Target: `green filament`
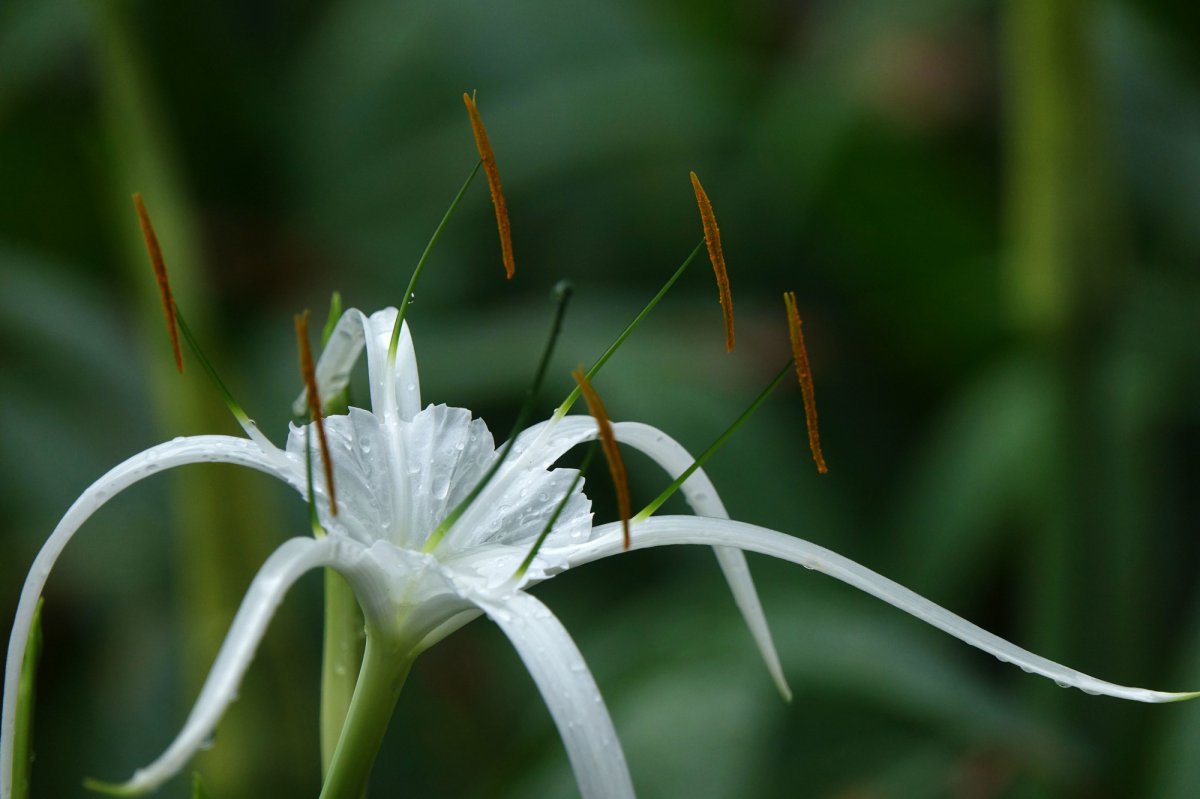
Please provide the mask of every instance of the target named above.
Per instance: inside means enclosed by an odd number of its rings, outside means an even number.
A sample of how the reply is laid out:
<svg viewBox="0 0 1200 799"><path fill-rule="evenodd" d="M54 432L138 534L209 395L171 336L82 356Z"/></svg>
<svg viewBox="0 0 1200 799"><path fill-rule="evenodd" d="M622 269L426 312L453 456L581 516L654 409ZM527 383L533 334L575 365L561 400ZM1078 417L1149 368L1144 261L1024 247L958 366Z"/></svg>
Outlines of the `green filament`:
<svg viewBox="0 0 1200 799"><path fill-rule="evenodd" d="M186 322L177 304L175 304L175 316L180 332L192 353L213 382L236 421L244 428L254 425L252 421L236 401L227 387L216 372L215 368L203 352L198 342Z"/></svg>
<svg viewBox="0 0 1200 799"><path fill-rule="evenodd" d="M706 242L701 240L672 276L588 370L585 374L590 381L594 377L657 304L664 298L666 294L680 278L704 247ZM560 417L564 416L579 398L581 391L577 385L555 412L555 416Z"/></svg>
<svg viewBox="0 0 1200 799"><path fill-rule="evenodd" d="M681 487L702 464L722 446L741 425L756 411L794 366L794 359L790 359L780 371L742 414L683 472L655 499L633 517L632 521L639 522L646 520Z"/></svg>
<svg viewBox="0 0 1200 799"><path fill-rule="evenodd" d="M462 185L432 235L415 268L398 309L390 341L387 360L388 366L394 365L403 320L408 306L412 300L417 282L432 250L467 190L481 168L482 161L477 161L469 176Z"/></svg>

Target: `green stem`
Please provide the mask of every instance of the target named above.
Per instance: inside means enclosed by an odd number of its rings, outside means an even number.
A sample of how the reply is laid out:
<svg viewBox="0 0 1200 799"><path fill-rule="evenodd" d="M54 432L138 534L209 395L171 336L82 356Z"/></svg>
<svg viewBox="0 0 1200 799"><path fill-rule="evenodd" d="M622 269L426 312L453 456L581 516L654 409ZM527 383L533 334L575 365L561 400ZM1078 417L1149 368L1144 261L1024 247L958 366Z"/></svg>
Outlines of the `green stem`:
<svg viewBox="0 0 1200 799"><path fill-rule="evenodd" d="M326 776L319 799L361 799L366 790L371 771L413 660L411 651L401 652L387 643L386 637L368 632L362 666L343 729Z"/></svg>
<svg viewBox="0 0 1200 799"><path fill-rule="evenodd" d="M327 569L325 573L325 631L322 670L320 711L320 736L322 775L327 777L351 705L364 651L363 618L357 602L349 586L337 572Z"/></svg>

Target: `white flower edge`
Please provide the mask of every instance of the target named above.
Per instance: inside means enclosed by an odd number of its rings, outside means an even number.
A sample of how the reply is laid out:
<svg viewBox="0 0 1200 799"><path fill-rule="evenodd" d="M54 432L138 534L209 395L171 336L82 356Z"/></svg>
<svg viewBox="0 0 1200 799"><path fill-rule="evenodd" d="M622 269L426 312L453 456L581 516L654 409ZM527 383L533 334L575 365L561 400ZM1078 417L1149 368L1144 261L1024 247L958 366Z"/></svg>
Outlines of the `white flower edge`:
<svg viewBox="0 0 1200 799"><path fill-rule="evenodd" d="M266 452L250 440L227 436L208 435L180 438L156 446L139 453L113 468L83 492L68 510L35 558L22 588L10 636L4 677L3 710L0 716L0 797L11 796L13 773L13 752L16 718L16 703L21 669L36 605L52 568L66 546L84 522L113 496L139 481L165 470L182 465L206 462L223 462L245 466L280 477L302 490L302 484L295 484L303 476L280 470L283 461L278 451Z"/></svg>
<svg viewBox="0 0 1200 799"><path fill-rule="evenodd" d="M576 645L562 624L540 600L522 591L502 597L473 594L472 601L496 623L513 644L546 703L565 747L581 794L584 799L632 799L635 795L623 751L601 694Z"/></svg>
<svg viewBox="0 0 1200 799"><path fill-rule="evenodd" d="M393 369L387 368L387 354L397 314L396 308L389 307L368 316L358 309L347 309L339 319L323 349L315 368L315 377L323 400L327 400L344 390L349 383L352 371L364 349L367 355L371 410L385 420L409 420L421 410L419 377L412 337L407 322L403 323ZM293 405L293 414L299 418L308 414L307 393L303 390Z"/></svg>
<svg viewBox="0 0 1200 799"><path fill-rule="evenodd" d="M635 524L632 530L632 550L671 545L700 545L733 547L789 561L825 574L872 595L965 642L1023 670L1051 679L1061 686L1078 688L1086 693L1148 703L1178 702L1200 697L1200 692L1165 692L1119 685L1098 679L1025 650L973 624L893 581L855 562L819 545L773 530L737 521L686 516L663 516ZM620 553L623 548L620 524L609 524L597 528L593 540L566 553L572 567Z"/></svg>
<svg viewBox="0 0 1200 799"><path fill-rule="evenodd" d="M138 795L154 790L179 773L211 737L232 700L275 612L292 585L307 572L318 567L334 568L346 578L364 608L368 630L385 637L392 605L388 597L395 587L397 559L375 551L392 547L383 541L371 549L351 540L332 537L317 540L300 538L289 540L274 552L253 580L195 704L180 732L156 760L135 772L130 780L120 785L92 784L115 795ZM473 605L492 619L508 637L533 678L558 729L584 799L632 799L634 793L624 754L596 683L568 632L544 604L526 592L505 585L499 590L485 589L479 581L444 579L463 604ZM428 556L408 552L415 572L425 567Z"/></svg>

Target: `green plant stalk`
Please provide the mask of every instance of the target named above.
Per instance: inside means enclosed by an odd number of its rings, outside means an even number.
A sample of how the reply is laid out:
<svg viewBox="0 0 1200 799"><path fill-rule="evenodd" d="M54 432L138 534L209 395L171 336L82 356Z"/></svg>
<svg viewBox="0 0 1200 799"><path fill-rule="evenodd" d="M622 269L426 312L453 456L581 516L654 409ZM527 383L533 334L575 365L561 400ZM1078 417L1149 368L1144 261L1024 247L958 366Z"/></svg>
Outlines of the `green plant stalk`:
<svg viewBox="0 0 1200 799"><path fill-rule="evenodd" d="M182 379L169 360L160 302L134 215L129 210L129 193L140 189L150 207L171 273L173 288L199 333L205 329L208 302L196 256L200 250L176 157L149 83L153 71L147 68L125 3L89 3L95 24L90 28L98 71L99 100L105 125L112 184L109 200L119 259L128 267L128 283L139 295L141 338L148 343L145 369L157 427L172 436L182 431L219 429L225 412L214 402L206 380L193 378L203 370L191 368ZM195 696L257 563L262 561L273 546L270 503L257 489L221 473L199 469L171 482L174 583L180 602L180 661L184 668L182 694L188 701ZM202 755L203 769L215 794L249 794L275 786L256 785L249 777L258 767L256 745L262 736L253 730L259 719L272 718L279 733L272 738L272 753L283 760L298 761L307 747L295 702L258 691L247 691L243 711L222 723L221 744ZM257 660L264 671L282 668L283 658L294 652L296 635L285 621L277 621Z"/></svg>
<svg viewBox="0 0 1200 799"><path fill-rule="evenodd" d="M411 652L402 652L394 645L389 645L388 638L368 628L362 665L341 735L326 775L319 799L361 799L366 790L371 771L415 655Z"/></svg>
<svg viewBox="0 0 1200 799"><path fill-rule="evenodd" d="M364 654L365 634L362 614L351 588L337 572L331 569L325 569L325 587L324 634L320 704L320 737L322 777L327 777L351 706Z"/></svg>
<svg viewBox="0 0 1200 799"><path fill-rule="evenodd" d="M32 746L34 707L36 695L36 677L37 665L40 658L43 640L41 622L43 600L39 598L28 637L27 647L22 666L17 697L17 706L14 735L12 799L27 799L30 795L30 771L33 753Z"/></svg>
<svg viewBox="0 0 1200 799"><path fill-rule="evenodd" d="M1041 479L1026 511L1029 521L1026 612L1029 646L1055 659L1079 659L1079 648L1091 644L1120 659L1114 666L1125 673L1144 652L1142 626L1137 621L1151 592L1144 582L1145 542L1130 539L1132 531L1116 529L1114 521L1131 515L1113 512L1130 494L1102 465L1111 458L1136 463L1129 453L1104 451L1102 430L1113 424L1096 393L1098 362L1106 356L1097 346L1096 332L1108 329L1119 284L1124 240L1113 180L1094 41L1098 7L1083 0L1009 0L1004 18L1009 155L1008 230L1011 240L1007 269L1013 323L1036 359L1048 367L1056 423L1041 452L1030 453ZM1039 685L1028 688L1044 706L1057 707L1068 700L1062 692ZM1087 583L1090 571L1102 569L1104 582ZM1087 615L1076 612L1086 598Z"/></svg>

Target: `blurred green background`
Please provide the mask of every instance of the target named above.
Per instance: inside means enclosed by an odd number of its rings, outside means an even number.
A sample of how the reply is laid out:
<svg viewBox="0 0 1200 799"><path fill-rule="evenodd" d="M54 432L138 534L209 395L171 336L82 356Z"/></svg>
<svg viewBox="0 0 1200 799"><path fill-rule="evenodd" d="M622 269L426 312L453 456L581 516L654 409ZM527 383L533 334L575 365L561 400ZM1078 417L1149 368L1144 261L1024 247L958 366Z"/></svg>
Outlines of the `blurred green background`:
<svg viewBox="0 0 1200 799"><path fill-rule="evenodd" d="M701 238L687 170L702 176L722 226L737 312L739 348L726 356L712 277L698 264L605 371L598 384L614 417L655 423L696 451L722 431L787 356L781 291L799 293L831 474L818 478L807 452L799 390L783 389L712 462L710 471L733 516L808 538L854 558L1021 645L1107 680L1164 689L1200 689L1200 599L1197 595L1200 423L1200 10L1164 0L613 2L138 2L11 0L0 7L0 537L0 616L10 620L25 569L73 497L118 460L172 435L237 430L196 368L175 376L129 195L140 189L160 230L179 302L243 405L279 443L298 387L290 314L309 306L321 316L333 288L367 312L398 301L418 254L475 157L460 92L477 89L508 194L519 274L504 282L488 192L477 183L435 253L411 311L425 399L471 408L499 432L509 428L550 318L549 288L564 277L578 287L543 408L547 414L569 386L568 369L596 356ZM641 797L1200 797L1200 706L1138 706L1083 695L1025 675L822 576L751 556L796 701L779 701L707 551L684 549L631 554L567 574L537 590L576 638L608 702ZM300 500L266 477L228 467L194 466L141 485L108 504L67 552L47 586L33 795L78 796L83 776L120 780L158 754L180 725L250 576L275 545L308 529ZM415 666L375 772L374 796L572 796L574 783L547 711L503 635L481 620L430 651ZM289 597L214 743L195 763L214 797L316 795L321 579L312 575ZM635 502L653 498L666 480L630 455ZM614 513L606 479L589 488L602 520ZM161 795L187 796L182 777Z"/></svg>

